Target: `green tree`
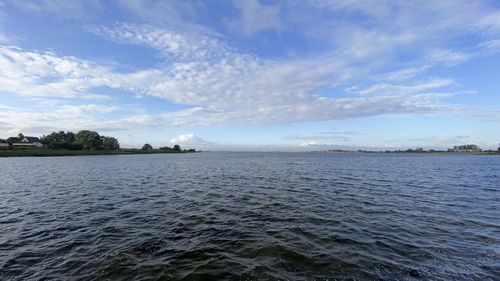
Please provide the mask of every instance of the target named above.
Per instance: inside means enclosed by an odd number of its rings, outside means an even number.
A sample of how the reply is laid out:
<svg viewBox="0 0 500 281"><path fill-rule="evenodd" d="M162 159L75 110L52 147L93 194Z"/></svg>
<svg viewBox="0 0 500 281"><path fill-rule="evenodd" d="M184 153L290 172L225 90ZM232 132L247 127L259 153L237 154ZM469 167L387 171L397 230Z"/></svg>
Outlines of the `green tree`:
<svg viewBox="0 0 500 281"><path fill-rule="evenodd" d="M107 150L118 150L120 147L118 140L115 138L106 136L102 138L102 149Z"/></svg>
<svg viewBox="0 0 500 281"><path fill-rule="evenodd" d="M497 150L500 154L500 145Z"/></svg>
<svg viewBox="0 0 500 281"><path fill-rule="evenodd" d="M177 144L173 146L172 150L176 152L181 152L182 151L180 146Z"/></svg>
<svg viewBox="0 0 500 281"><path fill-rule="evenodd" d="M77 150L82 149L82 145L76 142L75 134L72 132L68 132L61 131L57 132L52 132L51 134L42 136L40 141L49 148L54 149L64 149Z"/></svg>
<svg viewBox="0 0 500 281"><path fill-rule="evenodd" d="M478 145L472 144L468 144L470 145L464 145L456 146L455 145L453 149L456 151L481 151L480 147Z"/></svg>
<svg viewBox="0 0 500 281"><path fill-rule="evenodd" d="M146 143L147 144L144 144L142 148L141 149L141 150L148 151L153 150L153 148L150 144Z"/></svg>
<svg viewBox="0 0 500 281"><path fill-rule="evenodd" d="M22 140L23 138L24 140L24 135L21 133L19 133L18 136L18 141L21 142Z"/></svg>
<svg viewBox="0 0 500 281"><path fill-rule="evenodd" d="M75 136L76 142L77 142L83 146L83 149L94 150L98 150L102 149L103 141L101 137L97 132L93 131L85 130L80 130Z"/></svg>

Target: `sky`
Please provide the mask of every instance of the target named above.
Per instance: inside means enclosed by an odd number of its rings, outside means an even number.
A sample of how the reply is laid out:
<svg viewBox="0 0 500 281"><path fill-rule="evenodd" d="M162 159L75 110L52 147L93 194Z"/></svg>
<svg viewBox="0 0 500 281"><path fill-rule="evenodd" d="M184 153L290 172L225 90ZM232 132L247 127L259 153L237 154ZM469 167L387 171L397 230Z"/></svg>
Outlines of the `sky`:
<svg viewBox="0 0 500 281"><path fill-rule="evenodd" d="M55 131L95 130L101 134L117 137L123 147L141 147L145 142L157 146L179 144L183 147L210 150L273 150L290 151L336 149L362 149L447 148L456 145L473 143L485 148L497 148L500 142L500 2L493 0L442 0L438 1L356 0L267 1L263 0L163 1L113 0L68 1L64 0L14 1L0 0L0 138L22 134L40 136Z"/></svg>

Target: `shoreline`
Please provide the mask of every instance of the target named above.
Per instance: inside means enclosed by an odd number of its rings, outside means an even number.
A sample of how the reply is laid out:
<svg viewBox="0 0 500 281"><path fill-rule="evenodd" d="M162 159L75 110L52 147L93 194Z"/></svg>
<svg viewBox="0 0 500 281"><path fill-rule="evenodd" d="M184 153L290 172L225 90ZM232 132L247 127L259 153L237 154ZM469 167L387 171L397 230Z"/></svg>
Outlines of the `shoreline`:
<svg viewBox="0 0 500 281"><path fill-rule="evenodd" d="M113 155L133 155L156 154L172 154L195 153L202 152L200 151L168 151L156 149L151 151L146 151L139 149L102 150L75 150L53 149L25 149L21 150L0 150L0 158L17 157L43 157L66 156L84 156ZM345 154L378 154L382 155L395 154L441 155L469 155L473 156L490 155L495 155L500 156L500 153L488 151L482 152L449 152L445 151L423 152L414 152L396 151L392 152L376 151L314 151L292 152L283 152L273 151L267 153L295 153L340 155Z"/></svg>
<svg viewBox="0 0 500 281"><path fill-rule="evenodd" d="M450 152L444 151L422 152L416 152L396 151L392 151L388 152L382 151L317 151L311 153L326 154L411 154L426 155L430 155L428 154L434 155L438 154L439 155L500 155L500 153L498 152L489 151L477 152Z"/></svg>
<svg viewBox="0 0 500 281"><path fill-rule="evenodd" d="M39 157L62 156L82 156L105 155L130 155L153 154L172 154L195 153L200 151L165 151L159 150L145 151L138 149L131 149L109 150L71 150L49 149L30 149L28 150L0 150L0 157Z"/></svg>

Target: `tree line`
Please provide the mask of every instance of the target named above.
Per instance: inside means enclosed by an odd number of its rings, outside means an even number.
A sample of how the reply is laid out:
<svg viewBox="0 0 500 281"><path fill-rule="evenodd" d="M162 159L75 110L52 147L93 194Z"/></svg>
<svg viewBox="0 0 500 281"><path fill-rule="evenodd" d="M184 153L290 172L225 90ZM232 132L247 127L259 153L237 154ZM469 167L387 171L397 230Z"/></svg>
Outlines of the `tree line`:
<svg viewBox="0 0 500 281"><path fill-rule="evenodd" d="M60 131L58 132L52 132L51 134L42 136L40 139L42 143L47 147L51 149L85 150L116 150L120 149L120 145L117 139L113 137L107 136L102 136L98 133L94 131L86 130L82 130L76 133Z"/></svg>
<svg viewBox="0 0 500 281"><path fill-rule="evenodd" d="M196 150L195 149L191 149L185 150L181 149L180 145L176 144L172 147L164 146L165 147L160 147L157 149L161 151L174 152L196 152ZM155 150L152 145L151 145L147 143L146 144L145 143L141 149L141 150L146 151L151 151Z"/></svg>
<svg viewBox="0 0 500 281"><path fill-rule="evenodd" d="M47 148L57 150L57 149L74 150L93 150L97 151L100 150L113 151L120 150L120 145L118 139L114 137L100 135L98 132L87 130L81 130L76 133L68 131L68 132L63 131L55 132L40 137L40 142ZM148 151L155 152L153 151L170 152L196 152L196 149L191 149L183 150L177 143L172 147L164 146L157 149L147 143L140 149L143 151ZM20 133L17 137L13 137L6 139L0 139L0 143L9 143L9 149L13 143L20 142L24 139L24 135ZM131 151L135 149L127 149Z"/></svg>
<svg viewBox="0 0 500 281"><path fill-rule="evenodd" d="M454 146L452 150L451 148L450 150L457 151L479 151L481 150L479 146L474 144L467 144L469 145L464 145ZM500 147L499 148L500 150Z"/></svg>

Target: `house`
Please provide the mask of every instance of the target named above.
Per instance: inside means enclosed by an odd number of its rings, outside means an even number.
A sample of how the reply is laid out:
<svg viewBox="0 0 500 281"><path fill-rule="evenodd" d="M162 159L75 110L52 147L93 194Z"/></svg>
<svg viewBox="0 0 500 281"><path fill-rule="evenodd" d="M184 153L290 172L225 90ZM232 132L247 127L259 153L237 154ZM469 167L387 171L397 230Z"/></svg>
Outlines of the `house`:
<svg viewBox="0 0 500 281"><path fill-rule="evenodd" d="M22 136L21 138L15 137L11 137L7 139L7 142L11 143L15 147L43 147L43 145L38 137Z"/></svg>

